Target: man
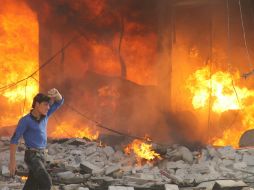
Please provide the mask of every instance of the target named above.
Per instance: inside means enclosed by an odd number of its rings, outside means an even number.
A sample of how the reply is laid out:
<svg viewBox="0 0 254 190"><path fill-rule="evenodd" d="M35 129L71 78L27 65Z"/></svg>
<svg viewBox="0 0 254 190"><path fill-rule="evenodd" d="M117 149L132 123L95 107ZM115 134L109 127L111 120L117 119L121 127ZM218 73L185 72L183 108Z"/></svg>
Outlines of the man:
<svg viewBox="0 0 254 190"><path fill-rule="evenodd" d="M21 136L23 136L25 143L26 147L25 154L25 161L28 166L29 171L29 175L27 180L24 186L23 190L50 190L52 185L52 181L50 176L47 171L44 164L45 160L45 150L47 142L47 128L48 117L62 105L64 100L60 94L57 89L53 88L54 89L49 90L47 95L39 93L34 97L32 105L32 109L29 114L26 115L19 120L16 130L11 139L10 146L10 159L9 168L11 176L15 175L16 167L16 161L15 156L18 142Z"/></svg>

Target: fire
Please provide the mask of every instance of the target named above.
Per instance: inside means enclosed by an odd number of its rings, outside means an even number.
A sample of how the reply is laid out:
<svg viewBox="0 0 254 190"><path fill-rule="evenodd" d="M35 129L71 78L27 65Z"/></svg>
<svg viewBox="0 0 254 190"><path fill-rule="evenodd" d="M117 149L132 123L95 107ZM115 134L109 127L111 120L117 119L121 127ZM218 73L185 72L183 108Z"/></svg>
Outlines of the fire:
<svg viewBox="0 0 254 190"><path fill-rule="evenodd" d="M160 160L160 155L153 150L152 149L152 145L150 144L148 144L140 140L136 139L130 144L128 145L127 146L124 151L125 151L126 154L131 154L129 153L134 152L136 156L138 162L140 162L142 158L143 159L150 161L156 158L159 158Z"/></svg>
<svg viewBox="0 0 254 190"><path fill-rule="evenodd" d="M21 176L21 181L25 181L29 178L27 176Z"/></svg>
<svg viewBox="0 0 254 190"><path fill-rule="evenodd" d="M20 80L25 78L38 69L38 24L36 15L23 1L13 1L5 1L1 2L0 19L0 65L1 63L0 72L1 77L0 84L0 98L1 98L5 112L1 112L2 117L0 117L0 126L14 125L19 117L30 109L33 96L38 92L38 73L32 77L10 88L1 88L7 85L12 84Z"/></svg>
<svg viewBox="0 0 254 190"><path fill-rule="evenodd" d="M234 128L225 129L219 133L223 133L223 138L213 138L213 144L222 146L223 145L227 145L238 146L238 142L242 133L247 130L253 127L254 116L253 107L253 103L250 102L254 95L254 91L250 90L245 87L240 87L233 84L233 80L235 82L240 79L240 75L238 72L233 75L227 72L219 71L216 72L210 76L210 72L208 67L198 70L193 74L189 77L187 87L193 95L192 100L192 104L194 109L208 108L210 102L213 113L220 114L226 111L233 110L240 110L243 118L241 128L234 129Z"/></svg>
<svg viewBox="0 0 254 190"><path fill-rule="evenodd" d="M74 124L72 124L65 122L63 122L56 126L56 127L53 132L49 134L50 137L55 138L64 138L64 137L68 138L72 137L79 138L85 138L83 137L90 139L90 140L94 140L98 139L99 135L99 132L97 131L93 132L90 128L86 126L78 127L74 126Z"/></svg>
<svg viewBox="0 0 254 190"><path fill-rule="evenodd" d="M193 95L192 102L194 109L202 108L208 106L210 97L210 92L213 101L212 108L213 112L221 113L228 110L240 110L240 105L237 98L236 91L240 99L247 98L248 94L247 95L248 90L245 88L240 88L236 86L234 91L232 83L232 78L230 74L225 72L219 71L213 74L210 80L210 74L209 69L210 68L206 67L195 72L189 79L188 87L194 96ZM237 79L239 79L239 75L236 75Z"/></svg>

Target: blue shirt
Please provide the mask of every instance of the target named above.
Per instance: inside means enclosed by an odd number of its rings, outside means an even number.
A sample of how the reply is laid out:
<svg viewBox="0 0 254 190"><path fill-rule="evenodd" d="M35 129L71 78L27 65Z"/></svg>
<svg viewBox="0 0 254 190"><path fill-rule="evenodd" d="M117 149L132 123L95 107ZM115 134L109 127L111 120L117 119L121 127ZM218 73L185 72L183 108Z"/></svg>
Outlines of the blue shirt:
<svg viewBox="0 0 254 190"><path fill-rule="evenodd" d="M19 138L23 135L26 147L35 148L45 148L47 144L47 124L49 116L55 111L63 104L64 100L63 98L62 100L58 102L54 102L54 104L50 106L50 108L46 116L42 117L39 121L36 120L34 116L30 113L21 118L18 123L17 127L14 134L11 139L11 144L18 144Z"/></svg>

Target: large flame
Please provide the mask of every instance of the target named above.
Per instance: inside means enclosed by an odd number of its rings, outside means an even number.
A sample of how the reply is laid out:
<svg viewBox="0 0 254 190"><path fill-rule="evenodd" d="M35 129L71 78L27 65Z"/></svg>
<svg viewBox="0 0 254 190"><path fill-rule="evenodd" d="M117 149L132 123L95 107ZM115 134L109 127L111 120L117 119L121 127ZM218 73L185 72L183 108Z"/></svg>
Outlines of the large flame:
<svg viewBox="0 0 254 190"><path fill-rule="evenodd" d="M249 129L253 127L254 116L253 107L253 103L250 102L254 95L254 91L250 90L245 87L240 87L234 84L238 80L241 78L238 72L233 75L227 72L219 71L216 72L211 75L210 72L209 67L205 67L205 68L198 70L193 74L189 77L187 87L193 95L192 100L192 104L195 110L196 109L208 108L211 103L211 110L215 113L220 114L226 111L231 110L239 110L242 114L243 119L241 128L232 128L226 129L219 131L223 134L223 138L213 138L213 145L232 145L237 147L241 135L244 131Z"/></svg>
<svg viewBox="0 0 254 190"><path fill-rule="evenodd" d="M73 124L67 122L63 122L59 124L58 124L52 133L49 134L50 137L55 138L61 138L65 137L68 138L72 137L79 138L84 138L84 137L91 140L95 140L98 139L99 133L100 132L91 129L91 127L83 126L78 127Z"/></svg>
<svg viewBox="0 0 254 190"><path fill-rule="evenodd" d="M0 75L1 75L0 84L1 89L0 94L2 108L0 120L0 126L6 126L15 124L20 116L27 112L31 107L31 102L33 97L38 91L38 73L32 77L10 88L1 88L7 85L12 84L20 80L25 78L38 69L38 24L36 14L30 10L24 2L20 1L3 1L1 1L0 20Z"/></svg>
<svg viewBox="0 0 254 190"><path fill-rule="evenodd" d="M210 77L210 72L208 66L195 72L189 79L188 87L193 94L192 103L195 109L206 107L209 103L210 95L213 100L212 109L214 112L221 113L227 110L237 110L241 108L236 95L236 92L243 98L242 96L245 95L246 89L242 89L238 87L235 87L235 91L232 82L232 78L230 74L225 72L219 71L215 73Z"/></svg>
<svg viewBox="0 0 254 190"><path fill-rule="evenodd" d="M137 139L135 139L131 144L127 145L127 146L124 151L125 151L126 154L131 154L129 153L134 152L136 156L138 162L139 162L143 159L150 161L155 159L156 158L160 158L160 155L153 150L152 149L152 145Z"/></svg>

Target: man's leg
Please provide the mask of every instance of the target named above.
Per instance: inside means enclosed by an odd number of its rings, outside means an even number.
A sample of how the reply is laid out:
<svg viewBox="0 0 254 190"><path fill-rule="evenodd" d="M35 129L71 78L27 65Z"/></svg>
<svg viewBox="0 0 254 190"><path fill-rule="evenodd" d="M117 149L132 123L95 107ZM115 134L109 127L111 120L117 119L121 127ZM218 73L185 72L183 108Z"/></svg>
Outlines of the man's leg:
<svg viewBox="0 0 254 190"><path fill-rule="evenodd" d="M36 152L26 151L25 159L31 173L31 175L33 182L37 184L39 190L50 190L52 185L52 181L50 176L47 171L44 165L43 161L44 159L42 154Z"/></svg>
<svg viewBox="0 0 254 190"><path fill-rule="evenodd" d="M35 159L33 162L33 167L32 171L33 177L37 183L39 188L39 190L50 190L52 185L52 183L51 178L46 169L41 159Z"/></svg>
<svg viewBox="0 0 254 190"><path fill-rule="evenodd" d="M29 174L27 179L23 188L23 190L38 190L38 185L37 185L35 180L34 180L32 175L30 171L29 170Z"/></svg>

